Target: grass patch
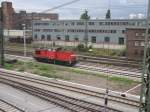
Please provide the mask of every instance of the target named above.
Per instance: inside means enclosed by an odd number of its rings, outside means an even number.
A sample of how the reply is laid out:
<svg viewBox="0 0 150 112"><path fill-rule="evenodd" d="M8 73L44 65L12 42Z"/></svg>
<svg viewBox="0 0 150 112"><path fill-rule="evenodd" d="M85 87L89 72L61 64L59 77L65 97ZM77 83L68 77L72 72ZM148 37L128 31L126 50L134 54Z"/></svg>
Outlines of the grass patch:
<svg viewBox="0 0 150 112"><path fill-rule="evenodd" d="M107 76L105 74L99 73L94 73L83 70L78 69L74 68L72 68L71 67L70 72L78 73L77 74L90 75L97 76L102 78L106 78ZM68 70L67 69L67 71L68 71Z"/></svg>
<svg viewBox="0 0 150 112"><path fill-rule="evenodd" d="M13 64L11 64L5 63L5 67L3 68L10 70L14 69L13 68Z"/></svg>
<svg viewBox="0 0 150 112"><path fill-rule="evenodd" d="M47 64L36 62L29 62L23 63L25 62L18 61L17 63L11 64L6 63L5 65L5 69L11 70L15 70L21 72L25 72L25 71L30 73L37 74L41 76L52 78L56 78L60 79L69 80L69 78L61 76L61 75L56 74L57 72L55 71L57 71L54 67L54 66Z"/></svg>
<svg viewBox="0 0 150 112"><path fill-rule="evenodd" d="M95 76L101 78L105 80L107 80L107 75L109 75L109 81L114 83L115 84L123 86L128 86L133 84L137 84L141 82L136 81L126 78L122 77L112 76L108 74L100 73L95 73L84 70L79 70L81 69L67 67L61 66L52 65L43 63L35 62L29 62L23 63L25 62L18 61L17 63L11 64L6 63L5 65L5 69L12 70L16 70L21 72L25 72L25 71L30 73L37 74L41 76L52 78L56 78L66 80L70 80L70 78L66 75L60 73L66 71L67 72L71 74L71 73L75 73L75 75L85 75L86 78L86 75Z"/></svg>
<svg viewBox="0 0 150 112"><path fill-rule="evenodd" d="M121 83L125 85L132 85L134 83L140 83L140 82L132 80L127 78L121 77L109 77L109 80L112 81L116 83Z"/></svg>
<svg viewBox="0 0 150 112"><path fill-rule="evenodd" d="M135 83L137 84L141 82L139 81L135 81L131 79L123 77L112 76L109 74L108 73L109 77L109 81L113 81L112 82L124 85L131 85ZM103 79L107 80L107 74L101 73L93 73L78 69L74 68L76 69L72 68L74 69L71 68L70 72L71 71L78 74L89 75L98 76L96 77L105 78Z"/></svg>

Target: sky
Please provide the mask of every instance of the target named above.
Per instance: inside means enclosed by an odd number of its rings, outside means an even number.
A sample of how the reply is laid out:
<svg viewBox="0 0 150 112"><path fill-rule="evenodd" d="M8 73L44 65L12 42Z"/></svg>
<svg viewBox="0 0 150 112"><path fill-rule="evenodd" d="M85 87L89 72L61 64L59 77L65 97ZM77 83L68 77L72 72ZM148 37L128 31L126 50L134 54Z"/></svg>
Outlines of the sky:
<svg viewBox="0 0 150 112"><path fill-rule="evenodd" d="M111 11L112 18L138 18L136 17L141 18L146 17L147 8L147 4L148 0L81 0L77 2L67 6L51 11L53 13L59 13L60 20L61 19L79 19L81 14L86 10L88 10L89 14L90 15L92 19L105 18L105 15L109 7ZM26 10L29 12L41 12L45 10L50 9L54 7L70 1L73 1L71 0L8 0L6 1L11 1L16 12L17 11L22 10ZM1 2L5 0L0 0Z"/></svg>

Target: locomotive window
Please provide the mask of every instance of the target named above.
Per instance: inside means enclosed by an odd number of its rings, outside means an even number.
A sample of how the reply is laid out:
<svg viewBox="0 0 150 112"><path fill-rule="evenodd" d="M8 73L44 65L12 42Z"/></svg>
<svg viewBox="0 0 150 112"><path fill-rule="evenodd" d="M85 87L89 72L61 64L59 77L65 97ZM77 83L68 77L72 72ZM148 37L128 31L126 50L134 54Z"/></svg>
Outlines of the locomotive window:
<svg viewBox="0 0 150 112"><path fill-rule="evenodd" d="M40 51L36 51L36 54L40 54Z"/></svg>

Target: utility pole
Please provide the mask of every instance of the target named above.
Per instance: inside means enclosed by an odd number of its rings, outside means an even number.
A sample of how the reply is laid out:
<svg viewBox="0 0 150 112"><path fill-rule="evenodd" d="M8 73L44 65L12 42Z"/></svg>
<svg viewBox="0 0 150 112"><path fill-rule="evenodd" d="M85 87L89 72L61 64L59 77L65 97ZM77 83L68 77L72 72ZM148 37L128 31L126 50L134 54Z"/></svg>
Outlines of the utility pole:
<svg viewBox="0 0 150 112"><path fill-rule="evenodd" d="M1 15L0 22L0 67L4 67L4 39L3 26L4 28L3 23L3 11L1 8L0 13L0 17Z"/></svg>
<svg viewBox="0 0 150 112"><path fill-rule="evenodd" d="M85 19L85 36L84 34L85 38L84 36L85 46L87 49L88 45L88 21L89 20Z"/></svg>
<svg viewBox="0 0 150 112"><path fill-rule="evenodd" d="M150 112L150 45L148 39L150 35L149 28L150 24L149 26L150 14L150 0L148 0L148 9L147 13L146 26L145 41L144 54L143 67L142 82L141 92L140 101L140 107L139 112Z"/></svg>
<svg viewBox="0 0 150 112"><path fill-rule="evenodd" d="M23 33L24 45L24 57L28 56L26 54L27 49L26 51L26 29L25 24L22 24L23 28Z"/></svg>

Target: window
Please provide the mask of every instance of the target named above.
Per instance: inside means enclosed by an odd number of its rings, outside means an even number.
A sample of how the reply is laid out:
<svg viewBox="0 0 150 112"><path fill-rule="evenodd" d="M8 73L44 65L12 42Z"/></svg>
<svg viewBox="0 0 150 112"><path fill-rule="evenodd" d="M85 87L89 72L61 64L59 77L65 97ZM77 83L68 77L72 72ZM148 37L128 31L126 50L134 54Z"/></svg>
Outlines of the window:
<svg viewBox="0 0 150 112"><path fill-rule="evenodd" d="M73 22L71 22L71 25L74 26L76 24Z"/></svg>
<svg viewBox="0 0 150 112"><path fill-rule="evenodd" d="M79 41L79 38L75 37L74 39L75 41Z"/></svg>
<svg viewBox="0 0 150 112"><path fill-rule="evenodd" d="M56 39L59 40L61 40L61 36L60 35L56 35Z"/></svg>
<svg viewBox="0 0 150 112"><path fill-rule="evenodd" d="M145 36L145 32L144 34L143 32L141 36Z"/></svg>
<svg viewBox="0 0 150 112"><path fill-rule="evenodd" d="M57 37L57 40L61 40L61 37Z"/></svg>
<svg viewBox="0 0 150 112"><path fill-rule="evenodd" d="M79 36L78 35L74 35L74 41L79 41Z"/></svg>
<svg viewBox="0 0 150 112"><path fill-rule="evenodd" d="M37 34L34 35L34 40L37 40Z"/></svg>
<svg viewBox="0 0 150 112"><path fill-rule="evenodd" d="M135 50L134 53L134 55L138 55L138 50Z"/></svg>
<svg viewBox="0 0 150 112"><path fill-rule="evenodd" d="M43 29L43 32L53 32L53 29Z"/></svg>
<svg viewBox="0 0 150 112"><path fill-rule="evenodd" d="M41 40L45 40L45 35L42 35L41 38Z"/></svg>
<svg viewBox="0 0 150 112"><path fill-rule="evenodd" d="M122 34L125 34L125 30L122 30Z"/></svg>
<svg viewBox="0 0 150 112"><path fill-rule="evenodd" d="M106 42L110 42L110 37L105 37L104 40Z"/></svg>
<svg viewBox="0 0 150 112"><path fill-rule="evenodd" d="M56 26L56 23L53 23L53 26Z"/></svg>
<svg viewBox="0 0 150 112"><path fill-rule="evenodd" d="M143 58L144 54L144 50L141 50L140 56L141 55Z"/></svg>
<svg viewBox="0 0 150 112"><path fill-rule="evenodd" d="M123 37L119 37L118 44L120 45L124 45L124 38Z"/></svg>
<svg viewBox="0 0 150 112"><path fill-rule="evenodd" d="M96 23L92 22L89 22L89 25L94 25Z"/></svg>
<svg viewBox="0 0 150 112"><path fill-rule="evenodd" d="M91 42L94 43L96 43L96 36L92 36L91 38Z"/></svg>
<svg viewBox="0 0 150 112"><path fill-rule="evenodd" d="M47 35L47 40L50 41L51 39L51 35Z"/></svg>
<svg viewBox="0 0 150 112"><path fill-rule="evenodd" d="M145 46L145 42L144 41L140 43L143 48Z"/></svg>
<svg viewBox="0 0 150 112"><path fill-rule="evenodd" d="M69 36L70 35L66 35L65 37L65 41L70 41Z"/></svg>
<svg viewBox="0 0 150 112"><path fill-rule="evenodd" d="M84 22L77 22L77 25L84 25Z"/></svg>
<svg viewBox="0 0 150 112"><path fill-rule="evenodd" d="M40 51L36 51L36 54L40 55L42 53Z"/></svg>
<svg viewBox="0 0 150 112"><path fill-rule="evenodd" d="M105 25L110 25L110 22L106 22Z"/></svg>
<svg viewBox="0 0 150 112"><path fill-rule="evenodd" d="M145 36L145 33L135 33L136 36Z"/></svg>
<svg viewBox="0 0 150 112"><path fill-rule="evenodd" d="M139 46L139 42L137 41L135 41L135 46Z"/></svg>
<svg viewBox="0 0 150 112"><path fill-rule="evenodd" d="M112 33L116 33L118 31L114 30L110 30L109 33L111 32Z"/></svg>
<svg viewBox="0 0 150 112"><path fill-rule="evenodd" d="M43 25L48 26L50 24L48 23L34 23L35 26Z"/></svg>
<svg viewBox="0 0 150 112"><path fill-rule="evenodd" d="M99 25L104 25L106 23L102 22L99 22Z"/></svg>
<svg viewBox="0 0 150 112"><path fill-rule="evenodd" d="M37 32L40 32L40 29L36 29L33 31Z"/></svg>
<svg viewBox="0 0 150 112"><path fill-rule="evenodd" d="M139 33L135 33L136 36L139 36Z"/></svg>
<svg viewBox="0 0 150 112"><path fill-rule="evenodd" d="M150 29L148 29L148 34L150 34Z"/></svg>

